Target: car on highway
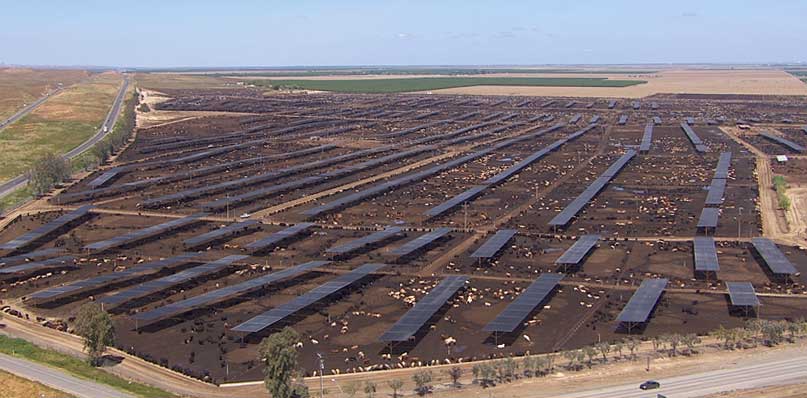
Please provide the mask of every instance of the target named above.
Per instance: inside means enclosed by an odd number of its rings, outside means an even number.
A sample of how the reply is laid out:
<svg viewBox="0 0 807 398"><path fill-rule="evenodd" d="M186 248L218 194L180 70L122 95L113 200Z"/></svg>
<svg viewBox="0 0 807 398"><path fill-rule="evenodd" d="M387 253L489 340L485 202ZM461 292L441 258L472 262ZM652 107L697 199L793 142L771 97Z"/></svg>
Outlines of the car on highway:
<svg viewBox="0 0 807 398"><path fill-rule="evenodd" d="M660 388L660 383L656 381L652 380L648 380L650 381L646 381L639 386L640 389L645 390L656 389Z"/></svg>

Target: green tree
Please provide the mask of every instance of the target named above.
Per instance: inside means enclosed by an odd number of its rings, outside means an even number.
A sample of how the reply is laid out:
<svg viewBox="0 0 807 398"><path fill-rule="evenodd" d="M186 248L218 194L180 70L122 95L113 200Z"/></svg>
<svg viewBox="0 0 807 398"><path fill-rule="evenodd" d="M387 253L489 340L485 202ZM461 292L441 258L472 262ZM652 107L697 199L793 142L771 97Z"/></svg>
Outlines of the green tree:
<svg viewBox="0 0 807 398"><path fill-rule="evenodd" d="M635 353L638 348L639 344L639 341L635 338L626 338L625 343L630 352L631 358L635 359Z"/></svg>
<svg viewBox="0 0 807 398"><path fill-rule="evenodd" d="M348 397L353 398L354 398L361 388L360 384L356 381L352 381L348 383L342 388L342 390Z"/></svg>
<svg viewBox="0 0 807 398"><path fill-rule="evenodd" d="M504 359L502 363L503 373L504 371L504 376L506 380L511 380L515 378L518 370L518 363L511 357L507 357L509 358Z"/></svg>
<svg viewBox="0 0 807 398"><path fill-rule="evenodd" d="M416 392L421 396L426 394L430 392L432 387L431 384L433 379L433 375L431 371L426 370L416 372L413 376L413 380L416 386Z"/></svg>
<svg viewBox="0 0 807 398"><path fill-rule="evenodd" d="M459 379L463 376L463 369L457 366L453 366L455 367L452 367L448 370L446 372L452 380L452 385L457 388L458 388L462 385L459 383Z"/></svg>
<svg viewBox="0 0 807 398"><path fill-rule="evenodd" d="M575 361L577 360L578 356L576 351L565 351L563 354L564 358L568 361L567 365L567 369L571 370L573 369L575 365Z"/></svg>
<svg viewBox="0 0 807 398"><path fill-rule="evenodd" d="M547 374L549 374L553 373L555 364L555 361L558 355L557 353L550 353L546 355L546 369Z"/></svg>
<svg viewBox="0 0 807 398"><path fill-rule="evenodd" d="M398 392L403 386L403 381L399 379L392 379L387 382L389 388L393 390L393 398L397 398L398 396Z"/></svg>
<svg viewBox="0 0 807 398"><path fill-rule="evenodd" d="M485 363L480 365L480 384L485 387L492 385L496 373L494 368L490 363Z"/></svg>
<svg viewBox="0 0 807 398"><path fill-rule="evenodd" d="M545 368L548 366L549 360L548 358L540 357L536 357L532 363L533 367L533 375L537 377L546 373Z"/></svg>
<svg viewBox="0 0 807 398"><path fill-rule="evenodd" d="M38 195L42 195L47 193L55 186L70 178L72 170L69 161L63 157L52 153L48 153L34 163L29 173L29 183L34 194Z"/></svg>
<svg viewBox="0 0 807 398"><path fill-rule="evenodd" d="M298 353L295 346L301 341L299 334L291 328L287 327L281 331L264 338L259 347L259 360L263 362L265 367L264 372L265 377L264 381L267 389L273 398L290 398L294 396L295 390L292 382L298 370Z"/></svg>
<svg viewBox="0 0 807 398"><path fill-rule="evenodd" d="M108 313L104 311L98 303L91 302L81 306L76 317L75 324L75 332L84 339L84 347L88 355L91 366L98 366L106 347L114 344L115 336L115 332L111 317Z"/></svg>
<svg viewBox="0 0 807 398"><path fill-rule="evenodd" d="M593 361L597 354L597 352L593 347L587 346L583 348L583 350L585 354L588 358L588 360L587 364L589 368L591 368Z"/></svg>
<svg viewBox="0 0 807 398"><path fill-rule="evenodd" d="M621 341L616 341L613 347L618 359L621 359L623 355L624 343Z"/></svg>
<svg viewBox="0 0 807 398"><path fill-rule="evenodd" d="M607 362L607 356L611 351L611 345L607 342L599 342L595 347L600 353L601 354L603 359L603 363Z"/></svg>
<svg viewBox="0 0 807 398"><path fill-rule="evenodd" d="M374 396L377 390L377 384L371 381L366 381L364 387L364 391L367 396L367 398L374 398Z"/></svg>
<svg viewBox="0 0 807 398"><path fill-rule="evenodd" d="M677 357L677 350L683 340L682 336L678 334L672 334L667 336L666 337L666 341L670 344L671 352L671 356L675 357L676 355Z"/></svg>
<svg viewBox="0 0 807 398"><path fill-rule="evenodd" d="M683 337L683 343L687 348L688 354L692 354L696 352L695 348L701 343L701 339L695 334L688 334Z"/></svg>

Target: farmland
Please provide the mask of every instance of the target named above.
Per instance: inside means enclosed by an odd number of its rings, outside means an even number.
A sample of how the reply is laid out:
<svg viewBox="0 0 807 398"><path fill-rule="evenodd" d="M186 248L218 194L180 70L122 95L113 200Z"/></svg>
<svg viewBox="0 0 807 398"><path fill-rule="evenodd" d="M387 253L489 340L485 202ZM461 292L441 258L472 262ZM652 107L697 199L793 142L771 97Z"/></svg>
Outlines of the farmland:
<svg viewBox="0 0 807 398"><path fill-rule="evenodd" d="M631 336L647 339L672 333L699 333L743 325L749 318L796 319L805 311L807 255L798 234L781 234L767 227L794 215L770 207L760 198L775 193L758 178L763 163L785 178L796 204L803 160L796 154L791 164L775 164L773 156L787 148L761 134L766 130L799 144L807 143L799 129L807 120L802 98L771 96L661 94L641 99L347 93L280 93L266 97L259 87L199 87L207 76L183 81L153 76L148 85L167 96L148 113L204 115L137 129L137 139L111 164L74 183L42 204L18 213L0 233L1 297L52 328L65 329L81 304L100 300L113 315L120 350L209 383L261 380L262 368L255 358L260 338L288 325L304 336L299 352L306 375L314 375L313 358L322 353L327 374L355 373L562 351ZM625 309L647 281L661 285L657 300L644 304L646 319L625 319ZM728 282L750 286L758 303L739 305L730 299ZM521 296L536 300L512 322L494 322ZM717 260L703 265L697 238ZM740 120L752 126L741 134L734 132ZM552 282L541 295L532 285Z"/></svg>
<svg viewBox="0 0 807 398"><path fill-rule="evenodd" d="M598 74L635 75L650 74L657 71L639 69L633 70L605 69L558 69L536 68L411 68L407 69L391 68L344 68L338 69L277 70L265 71L258 70L250 71L226 72L228 71L214 72L170 71L174 73L201 74L219 77L306 77L329 76L382 75L440 75L453 76L499 74Z"/></svg>
<svg viewBox="0 0 807 398"><path fill-rule="evenodd" d="M413 92L472 86L514 86L537 87L625 87L645 83L640 80L613 80L602 78L527 78L505 77L498 78L488 77L425 77L419 78L356 80L263 80L251 81L257 85L266 85L274 87L288 87L309 90L351 93L390 93Z"/></svg>

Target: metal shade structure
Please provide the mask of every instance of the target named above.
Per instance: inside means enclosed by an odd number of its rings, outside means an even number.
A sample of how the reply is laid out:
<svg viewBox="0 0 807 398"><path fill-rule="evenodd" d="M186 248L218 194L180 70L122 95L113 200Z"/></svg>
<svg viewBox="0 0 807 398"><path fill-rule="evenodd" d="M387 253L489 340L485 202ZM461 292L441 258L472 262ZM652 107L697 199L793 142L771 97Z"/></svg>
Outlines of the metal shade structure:
<svg viewBox="0 0 807 398"><path fill-rule="evenodd" d="M75 210L62 215L53 220L46 223L12 240L0 245L0 250L18 250L27 247L68 226L87 216L94 207L90 205L85 205Z"/></svg>
<svg viewBox="0 0 807 398"><path fill-rule="evenodd" d="M53 287L41 290L27 296L28 299L43 300L51 299L88 290L96 289L137 277L158 272L164 269L177 266L191 262L201 254L197 253L185 253L180 255L164 259L135 265L124 270L105 274L94 277L71 282L67 284Z"/></svg>
<svg viewBox="0 0 807 398"><path fill-rule="evenodd" d="M541 275L511 303L493 320L482 329L487 332L502 333L511 333L521 325L530 313L547 298L563 278L563 274L553 274L545 273Z"/></svg>
<svg viewBox="0 0 807 398"><path fill-rule="evenodd" d="M586 255L595 247L601 236L596 234L589 234L582 236L554 262L556 263L554 264L566 266L579 264Z"/></svg>
<svg viewBox="0 0 807 398"><path fill-rule="evenodd" d="M731 163L732 156L732 152L721 152L715 172L713 179L727 179L729 175L729 170Z"/></svg>
<svg viewBox="0 0 807 398"><path fill-rule="evenodd" d="M768 132L761 132L760 136L774 142L784 146L794 152L801 153L805 151L805 147L792 141Z"/></svg>
<svg viewBox="0 0 807 398"><path fill-rule="evenodd" d="M720 215L720 208L713 208L707 207L703 208L698 220L697 224L697 228L716 228L718 224L718 220Z"/></svg>
<svg viewBox="0 0 807 398"><path fill-rule="evenodd" d="M645 127L639 149L640 152L646 152L650 151L652 140L653 132L655 124L648 122Z"/></svg>
<svg viewBox="0 0 807 398"><path fill-rule="evenodd" d="M475 251L469 257L482 259L483 258L488 259L493 257L516 235L517 231L514 229L504 229L496 232L493 236L488 239Z"/></svg>
<svg viewBox="0 0 807 398"><path fill-rule="evenodd" d="M384 264L372 263L365 264L349 272L341 275L325 283L290 301L250 319L232 328L233 331L247 333L256 333L270 327L305 308L318 302L346 288L372 273L376 272L387 265Z"/></svg>
<svg viewBox="0 0 807 398"><path fill-rule="evenodd" d="M488 188L488 185L476 185L440 204L427 210L424 214L429 217L438 217L448 212L457 206L474 198L479 195Z"/></svg>
<svg viewBox="0 0 807 398"><path fill-rule="evenodd" d="M442 227L421 235L405 243L401 246L391 251L390 254L401 257L409 256L413 253L426 247L450 233L453 229L446 227Z"/></svg>
<svg viewBox="0 0 807 398"><path fill-rule="evenodd" d="M61 248L54 248L56 247L29 252L24 254L0 258L0 267L15 265L31 261L46 259L62 253L65 251Z"/></svg>
<svg viewBox="0 0 807 398"><path fill-rule="evenodd" d="M798 273L798 271L777 246L774 242L767 238L756 237L752 239L752 244L756 251L760 256L773 274L782 275L794 275Z"/></svg>
<svg viewBox="0 0 807 398"><path fill-rule="evenodd" d="M145 282L102 298L98 301L108 305L115 306L165 290L175 286L184 284L193 280L209 275L217 273L231 266L235 262L246 258L249 256L239 255L230 255L214 261L195 266L167 276Z"/></svg>
<svg viewBox="0 0 807 398"><path fill-rule="evenodd" d="M725 191L727 180L725 179L716 178L712 180L708 190L707 197L705 203L707 205L721 205L724 200Z"/></svg>
<svg viewBox="0 0 807 398"><path fill-rule="evenodd" d="M637 151L629 150L615 162L603 173L588 186L584 191L571 202L558 214L549 222L549 226L561 227L566 225L614 178L629 161L635 157Z"/></svg>
<svg viewBox="0 0 807 398"><path fill-rule="evenodd" d="M415 336L417 333L433 315L437 313L456 292L464 286L468 279L468 276L458 275L454 275L446 277L426 295L422 298L389 329L378 339L383 342L404 342Z"/></svg>
<svg viewBox="0 0 807 398"><path fill-rule="evenodd" d="M754 288L750 282L726 282L730 298L731 305L739 307L757 307L761 305Z"/></svg>
<svg viewBox="0 0 807 398"><path fill-rule="evenodd" d="M303 222L304 223L299 223L274 233L266 237L253 242L245 246L245 250L252 253L268 250L273 248L280 244L305 232L316 224L313 223Z"/></svg>
<svg viewBox="0 0 807 398"><path fill-rule="evenodd" d="M659 279L647 279L643 280L639 288L634 294L618 316L617 320L622 323L632 324L643 323L647 321L653 309L656 305L668 282L664 277Z"/></svg>
<svg viewBox="0 0 807 398"><path fill-rule="evenodd" d="M271 284L312 271L314 269L331 263L327 261L313 261L288 268L255 278L233 285L218 289L180 301L169 304L144 312L138 314L133 317L135 320L143 322L151 322L177 315L196 309L200 308L254 291Z"/></svg>
<svg viewBox="0 0 807 398"><path fill-rule="evenodd" d="M183 244L185 248L190 249L209 244L210 243L219 240L232 237L245 232L259 229L261 224L258 220L248 220L247 221L237 222L191 238L184 240Z"/></svg>
<svg viewBox="0 0 807 398"><path fill-rule="evenodd" d="M385 230L377 231L364 237L352 240L344 244L332 247L326 250L326 253L334 255L346 255L365 248L369 246L383 242L396 236L402 233L403 229L400 227L391 226L384 229Z"/></svg>
<svg viewBox="0 0 807 398"><path fill-rule="evenodd" d="M693 241L694 267L697 272L715 272L719 271L719 263L714 239L710 237L695 237Z"/></svg>
<svg viewBox="0 0 807 398"><path fill-rule="evenodd" d="M40 271L50 269L72 268L76 267L74 262L75 258L71 256L63 256L34 262L28 262L16 265L0 268L0 276L5 276L21 274L26 274Z"/></svg>
<svg viewBox="0 0 807 398"><path fill-rule="evenodd" d="M708 149L704 144L702 140L686 122L681 122L680 126L683 130L697 152L706 152Z"/></svg>
<svg viewBox="0 0 807 398"><path fill-rule="evenodd" d="M199 222L201 218L207 215L206 213L201 213L173 220L146 228L121 235L102 241L91 243L84 246L84 250L95 252L101 252L124 246L146 239L165 234L170 232Z"/></svg>

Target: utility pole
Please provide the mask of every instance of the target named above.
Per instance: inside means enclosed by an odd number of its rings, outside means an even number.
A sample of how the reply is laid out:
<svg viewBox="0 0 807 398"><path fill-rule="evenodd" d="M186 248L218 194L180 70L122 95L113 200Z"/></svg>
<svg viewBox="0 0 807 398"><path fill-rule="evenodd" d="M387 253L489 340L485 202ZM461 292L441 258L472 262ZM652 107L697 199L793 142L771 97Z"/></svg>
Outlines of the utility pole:
<svg viewBox="0 0 807 398"><path fill-rule="evenodd" d="M319 353L315 354L317 355L319 362L319 371L320 393L320 398L324 398L323 373L324 375L324 361L323 356Z"/></svg>
<svg viewBox="0 0 807 398"><path fill-rule="evenodd" d="M464 229L467 233L467 211L468 203L466 202L463 203L464 215Z"/></svg>

